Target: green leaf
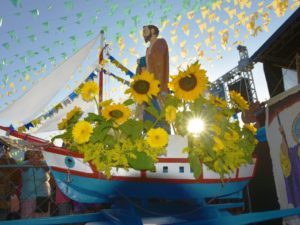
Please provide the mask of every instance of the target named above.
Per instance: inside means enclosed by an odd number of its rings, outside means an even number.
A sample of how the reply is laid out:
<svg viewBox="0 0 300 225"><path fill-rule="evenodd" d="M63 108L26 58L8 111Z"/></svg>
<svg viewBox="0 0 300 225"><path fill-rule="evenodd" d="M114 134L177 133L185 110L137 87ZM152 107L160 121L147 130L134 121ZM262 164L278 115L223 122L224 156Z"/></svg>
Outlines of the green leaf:
<svg viewBox="0 0 300 225"><path fill-rule="evenodd" d="M132 119L129 119L119 127L122 132L123 133L130 138L132 139L130 140L136 140L141 134L143 130L143 123L140 121L136 121Z"/></svg>
<svg viewBox="0 0 300 225"><path fill-rule="evenodd" d="M144 124L144 128L148 131L153 127L153 122L149 121L151 120L146 120L145 122L144 120L143 126Z"/></svg>
<svg viewBox="0 0 300 225"><path fill-rule="evenodd" d="M113 147L114 146L116 142L115 138L111 135L107 134L109 135L106 135L103 142L104 144L110 146L108 147Z"/></svg>
<svg viewBox="0 0 300 225"><path fill-rule="evenodd" d="M196 156L198 155L190 154L189 157L188 157L191 168L194 174L194 176L197 180L200 177L202 169L202 166L198 157Z"/></svg>
<svg viewBox="0 0 300 225"><path fill-rule="evenodd" d="M147 154L143 152L139 152L135 150L135 151L132 153L136 155L136 159L135 159L128 157L127 158L128 161L130 165L133 169L140 170L151 170L151 171L155 170L155 166L153 161Z"/></svg>
<svg viewBox="0 0 300 225"><path fill-rule="evenodd" d="M68 139L68 140L72 139L72 127L68 127L65 133L58 135L54 136L51 140L52 143L55 139Z"/></svg>
<svg viewBox="0 0 300 225"><path fill-rule="evenodd" d="M106 120L100 115L98 115L94 113L88 113L88 116L83 120L90 122L98 121L99 122L103 122Z"/></svg>
<svg viewBox="0 0 300 225"><path fill-rule="evenodd" d="M135 103L133 99L128 99L122 103L127 106L131 105Z"/></svg>
<svg viewBox="0 0 300 225"><path fill-rule="evenodd" d="M97 126L96 126L90 139L91 142L94 143L99 142L97 141L103 142L112 126L112 123L108 121L106 122L101 123Z"/></svg>
<svg viewBox="0 0 300 225"><path fill-rule="evenodd" d="M156 108L155 110L155 108L152 104L150 105L149 106L145 108L145 111L149 113L157 119L159 118L159 114L157 110Z"/></svg>

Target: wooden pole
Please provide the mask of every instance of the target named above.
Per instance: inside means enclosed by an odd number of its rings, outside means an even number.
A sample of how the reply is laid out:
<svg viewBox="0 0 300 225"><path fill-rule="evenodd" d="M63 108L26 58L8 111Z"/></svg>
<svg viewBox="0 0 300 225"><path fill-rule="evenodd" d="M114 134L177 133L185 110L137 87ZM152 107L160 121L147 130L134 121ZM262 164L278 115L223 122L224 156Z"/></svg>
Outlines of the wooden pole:
<svg viewBox="0 0 300 225"><path fill-rule="evenodd" d="M296 66L297 74L298 84L300 84L300 56L298 52L296 55Z"/></svg>
<svg viewBox="0 0 300 225"><path fill-rule="evenodd" d="M99 74L99 105L103 100L103 69L101 66ZM103 59L104 43L104 32L102 29L100 32L100 46L99 63L100 66L100 62L101 63Z"/></svg>

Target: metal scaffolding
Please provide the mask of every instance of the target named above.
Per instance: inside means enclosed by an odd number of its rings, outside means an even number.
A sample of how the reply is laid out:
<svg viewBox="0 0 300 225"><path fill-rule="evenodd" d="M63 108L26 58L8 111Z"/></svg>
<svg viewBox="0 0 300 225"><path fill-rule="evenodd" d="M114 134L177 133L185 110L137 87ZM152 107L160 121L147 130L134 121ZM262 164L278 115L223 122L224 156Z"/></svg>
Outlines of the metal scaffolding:
<svg viewBox="0 0 300 225"><path fill-rule="evenodd" d="M247 47L239 45L237 49L239 52L240 59L236 67L229 71L212 83L212 93L219 93L219 97L222 97L228 100L229 96L228 94L230 90L234 90L242 94L242 95L248 102L252 103L257 101L257 95L253 78L252 70L253 68L253 62L250 61L248 54ZM225 92L222 96L221 92Z"/></svg>

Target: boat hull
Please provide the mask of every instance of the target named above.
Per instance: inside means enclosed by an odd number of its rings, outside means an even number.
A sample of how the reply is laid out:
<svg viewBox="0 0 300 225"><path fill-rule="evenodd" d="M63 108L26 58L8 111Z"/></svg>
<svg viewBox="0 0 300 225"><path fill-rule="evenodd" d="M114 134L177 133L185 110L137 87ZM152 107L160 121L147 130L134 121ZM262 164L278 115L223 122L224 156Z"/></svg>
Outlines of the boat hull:
<svg viewBox="0 0 300 225"><path fill-rule="evenodd" d="M52 173L63 192L69 197L77 201L90 203L103 202L108 202L113 198L124 197L144 199L149 199L154 198L174 200L186 200L190 199L198 201L202 201L207 198L224 197L241 191L247 184L250 180L220 183L222 182L204 183L181 183L177 182L171 183L167 183L163 181L150 182L146 179L138 181L112 180L74 175L63 172L56 171L52 168Z"/></svg>

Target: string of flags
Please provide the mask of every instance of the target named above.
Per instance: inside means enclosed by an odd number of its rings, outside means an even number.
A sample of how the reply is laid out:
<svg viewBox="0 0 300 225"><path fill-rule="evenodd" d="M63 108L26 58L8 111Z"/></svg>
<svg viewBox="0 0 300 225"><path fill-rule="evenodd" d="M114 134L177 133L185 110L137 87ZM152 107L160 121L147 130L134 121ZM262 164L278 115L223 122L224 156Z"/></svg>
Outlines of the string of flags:
<svg viewBox="0 0 300 225"><path fill-rule="evenodd" d="M76 89L67 96L64 100L57 104L50 110L47 113L43 114L37 118L36 118L31 121L21 126L16 129L20 132L24 132L41 124L41 122L51 117L66 106L68 105L78 97L81 89L84 83L91 80L95 80L93 79L98 75L94 72L92 72L84 81L84 82L79 85Z"/></svg>
<svg viewBox="0 0 300 225"><path fill-rule="evenodd" d="M112 73L107 71L108 70L103 69L103 71L105 74L110 76L114 78L118 81L122 83L123 84L127 85L128 87L130 84L130 82Z"/></svg>
<svg viewBox="0 0 300 225"><path fill-rule="evenodd" d="M112 64L113 64L127 75L130 76L131 79L134 75L134 73L132 72L127 68L123 65L117 60L112 56L110 55L108 55L108 58Z"/></svg>

